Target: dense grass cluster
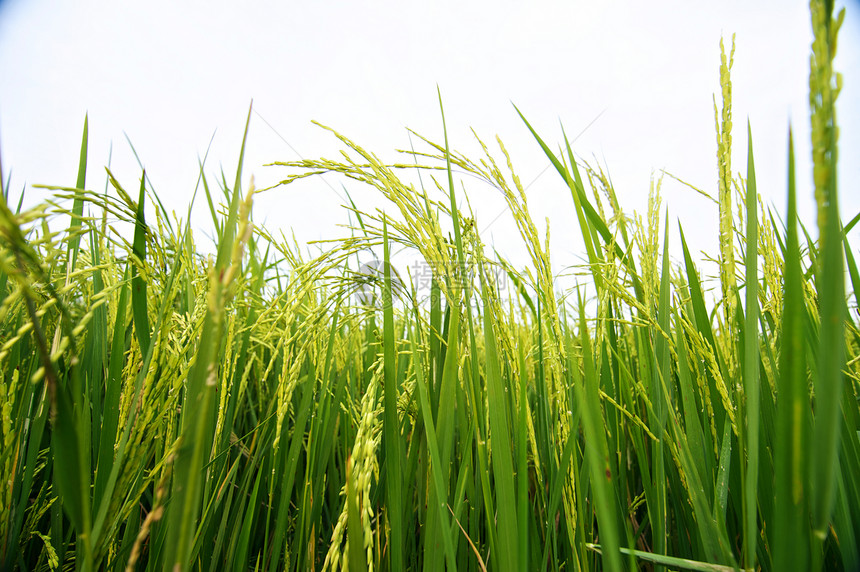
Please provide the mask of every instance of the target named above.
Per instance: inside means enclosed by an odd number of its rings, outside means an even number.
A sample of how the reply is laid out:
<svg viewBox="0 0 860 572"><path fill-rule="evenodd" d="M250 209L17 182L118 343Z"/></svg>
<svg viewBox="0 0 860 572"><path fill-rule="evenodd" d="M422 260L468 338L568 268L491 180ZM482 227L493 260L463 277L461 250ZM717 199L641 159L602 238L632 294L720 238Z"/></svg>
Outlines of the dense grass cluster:
<svg viewBox="0 0 860 572"><path fill-rule="evenodd" d="M837 207L835 102L839 81L831 67L839 24L824 2L814 1L810 94L819 238L814 241L797 219L793 150L788 148L788 213L780 217L758 201L750 132L745 175L732 174L731 59L723 56L721 107L717 114L720 236L718 301L714 303L681 228L670 228L655 180L645 216L625 216L606 177L577 160L566 140L555 152L531 131L570 191L586 250L588 278L575 291L556 292L548 244L529 214L527 198L503 146L476 162L430 141L404 165L387 165L343 136L343 159L285 163L286 181L332 171L379 190L391 216L353 206L354 231L311 260L252 221L253 183L243 191L241 158L233 186L222 180L223 205L201 169L201 180L212 215L217 255L200 256L189 222L168 215L142 179L135 199L108 170L110 193L86 191L87 129L75 187L53 189L52 199L30 210L11 207L6 186L0 211L0 568L27 570L283 570L485 570L855 570L860 563L860 333L856 311L860 279L847 235L860 215L843 224ZM485 251L471 214L458 211L454 173L467 173L491 183L506 198L532 262L523 270ZM411 249L433 269L429 301L391 272L390 253L394 247ZM371 251L383 256L377 272L358 272L357 255ZM402 178L404 168L421 171L434 187L418 188ZM512 297L499 296L499 270L515 287ZM680 244L683 264L670 262L669 243Z"/></svg>

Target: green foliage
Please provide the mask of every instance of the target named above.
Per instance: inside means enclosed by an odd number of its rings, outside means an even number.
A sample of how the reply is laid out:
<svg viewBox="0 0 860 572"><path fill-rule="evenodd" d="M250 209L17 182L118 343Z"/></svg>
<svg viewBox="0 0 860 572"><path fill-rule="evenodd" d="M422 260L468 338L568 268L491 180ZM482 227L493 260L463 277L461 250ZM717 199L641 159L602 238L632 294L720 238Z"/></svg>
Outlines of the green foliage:
<svg viewBox="0 0 860 572"><path fill-rule="evenodd" d="M311 260L252 221L253 182L243 195L241 158L233 187L220 183L227 203L220 209L200 168L216 236L215 257L200 256L189 221L169 221L142 175L136 201L108 170L109 194L86 191L87 122L76 187L52 187L52 201L14 213L4 192L0 203L0 567L5 570L313 570L653 570L856 570L860 537L860 333L856 314L858 273L851 245L837 207L835 101L841 81L831 68L839 23L825 3L813 2L814 42L810 85L819 242L798 231L793 145L788 147L788 211L783 229L758 198L750 128L746 176L731 175L731 56L720 65L723 108L718 123L720 253L713 268L699 268L680 229L674 235L655 180L645 216L623 214L607 176L578 161L567 139L556 154L519 113L569 190L587 253L586 278L571 292L557 292L546 234L541 236L504 146L473 161L441 144L423 138L427 151L412 153L412 164L387 165L341 134L343 159L290 162L284 185L305 176L335 172L375 189L385 198L387 211L364 212L349 199L359 226ZM521 270L496 253L485 254L474 213L459 208L454 172L470 174L496 187L506 199L531 259ZM410 249L433 269L428 304L393 271L390 253ZM352 271L359 253L381 251L383 270L372 276ZM434 190L417 189L401 175L404 168L430 175ZM378 305L360 303L353 295L357 285L375 292ZM502 298L498 275L517 286ZM670 242L680 250L681 265L670 260ZM511 175L504 175L495 158L502 156ZM743 207L732 209L732 189ZM717 288L700 276L718 276Z"/></svg>

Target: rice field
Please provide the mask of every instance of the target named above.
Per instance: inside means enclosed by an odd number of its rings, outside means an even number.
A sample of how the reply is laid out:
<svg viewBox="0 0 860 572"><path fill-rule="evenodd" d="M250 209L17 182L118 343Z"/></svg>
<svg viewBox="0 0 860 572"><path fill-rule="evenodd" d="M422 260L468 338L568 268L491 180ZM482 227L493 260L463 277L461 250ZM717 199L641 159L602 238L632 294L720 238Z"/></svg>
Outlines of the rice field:
<svg viewBox="0 0 860 572"><path fill-rule="evenodd" d="M832 65L840 22L828 2L813 0L810 105L817 220L809 228L797 216L793 145L787 149L788 209L784 214L765 207L757 194L752 131L732 129L731 50L723 49L716 115L720 249L704 262L686 244L683 224L670 223L655 180L645 214L626 214L605 174L578 159L567 139L550 145L523 119L570 193L588 259L578 288L558 292L547 239L529 213L528 199L501 140L482 145L484 156L472 159L427 138L399 164L387 164L332 128L345 153L339 158L280 163L284 184L331 172L383 196L387 209L369 211L350 201L350 236L330 242L315 256L253 221L254 184L243 177L241 156L233 183L200 175L216 247L204 255L189 218L166 212L142 178L131 186L108 173L109 192L95 192L86 177L88 128L83 129L79 174L74 186L49 187L50 199L26 210L4 183L0 210L0 567L4 570L764 570L860 570L860 276L848 235L860 219L839 213L837 102L841 80ZM482 243L474 211L458 208L469 188L454 182L463 174L489 183L505 198L531 262L520 269ZM412 251L426 264L422 284L396 273L390 263L394 249ZM747 150L747 165L731 165L733 144ZM378 253L378 265L358 263L369 252ZM674 264L669 246L684 258ZM502 296L503 279L514 293Z"/></svg>

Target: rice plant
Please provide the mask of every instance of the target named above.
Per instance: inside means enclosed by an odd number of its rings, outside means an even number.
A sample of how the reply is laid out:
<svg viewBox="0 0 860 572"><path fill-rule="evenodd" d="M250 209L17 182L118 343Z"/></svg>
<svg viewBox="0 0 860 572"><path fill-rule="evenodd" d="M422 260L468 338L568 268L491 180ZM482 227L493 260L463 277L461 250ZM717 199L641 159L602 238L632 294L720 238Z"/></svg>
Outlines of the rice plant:
<svg viewBox="0 0 860 572"><path fill-rule="evenodd" d="M818 239L798 220L793 145L788 146L788 212L765 208L757 192L751 128L733 140L731 72L734 48L722 57L720 106L715 99L720 247L714 259L719 296L713 301L704 268L687 246L682 225L672 227L654 180L646 214L624 213L606 174L578 159L566 138L555 150L522 118L569 191L586 252L585 274L571 291L556 291L548 231L542 233L529 212L528 198L501 139L473 160L428 137L399 164L388 164L331 128L345 150L341 158L279 163L285 181L271 192L286 192L297 179L332 172L381 194L387 210L366 211L352 202L350 233L311 256L253 221L254 183L243 178L241 157L233 185L200 174L215 239L214 255L201 255L190 220L166 212L142 176L133 193L107 169L108 193L88 191L86 120L75 186L49 187L52 198L29 210L14 205L7 185L0 201L0 479L0 567L5 570L735 570L856 570L860 564L860 334L857 309L860 278L848 235L860 218L843 219L838 207L836 102L841 81L832 64L844 11L834 17L829 2L813 0L810 99ZM520 269L481 242L476 212L462 208L455 174L469 174L495 187L506 200L531 260ZM405 281L392 270L393 249L409 249L426 267L426 285ZM736 140L746 141L746 172L733 173L730 158ZM354 270L368 251L382 256L373 273ZM514 285L512 296L501 295L501 278ZM670 247L683 254L680 265L670 261ZM416 170L428 186L410 182Z"/></svg>

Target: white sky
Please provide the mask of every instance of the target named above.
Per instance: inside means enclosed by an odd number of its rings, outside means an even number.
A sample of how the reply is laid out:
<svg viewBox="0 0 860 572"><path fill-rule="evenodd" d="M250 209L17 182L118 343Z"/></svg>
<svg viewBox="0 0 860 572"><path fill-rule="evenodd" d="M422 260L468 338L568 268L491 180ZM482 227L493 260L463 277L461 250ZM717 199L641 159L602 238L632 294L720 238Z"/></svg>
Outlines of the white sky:
<svg viewBox="0 0 860 572"><path fill-rule="evenodd" d="M0 3L0 146L5 177L11 170L14 199L26 183L74 185L84 114L90 113L88 187L103 190L107 160L126 189L137 189L140 173L124 134L132 141L160 198L183 217L196 185L199 159L216 133L206 168L213 181L222 166L232 184L248 104L255 100L244 171L264 187L288 175L283 167L263 167L267 162L334 156L340 148L332 136L310 123L312 118L333 127L383 158L395 159L394 148L408 148L407 126L437 142L443 137L435 86L442 88L451 146L479 159L470 126L489 144L500 134L528 188L531 211L539 226L550 216L554 269L575 263L582 251L569 192L553 169L542 174L548 162L510 104L515 103L552 147L561 142L560 120L571 138L590 126L574 144L575 153L607 166L624 209L644 212L651 174L663 169L716 195L716 142L712 94L718 93L719 39L737 33L734 78L734 171L746 171L746 118L752 121L759 192L784 212L788 122L794 124L803 219L814 228L808 136L808 57L811 35L807 3L793 1L651 2L444 2L426 6L396 2L335 3L215 2L121 2L9 0ZM860 3L849 1L847 21L841 32L837 67L846 76L837 111L841 127L840 186L843 220L860 211L860 87ZM343 235L336 225L348 222L339 197L321 179L305 181L258 197L256 221L294 231L300 242ZM668 177L662 191L673 221L680 217L692 248L714 250L717 242L717 208ZM504 214L483 233L483 238L523 265L510 217ZM503 210L499 198L467 178L466 185L482 229ZM380 204L354 183L345 182L360 206ZM208 228L209 214L199 196L194 225ZM45 196L46 191L27 189L30 201ZM328 183L340 190L341 181L331 176Z"/></svg>

